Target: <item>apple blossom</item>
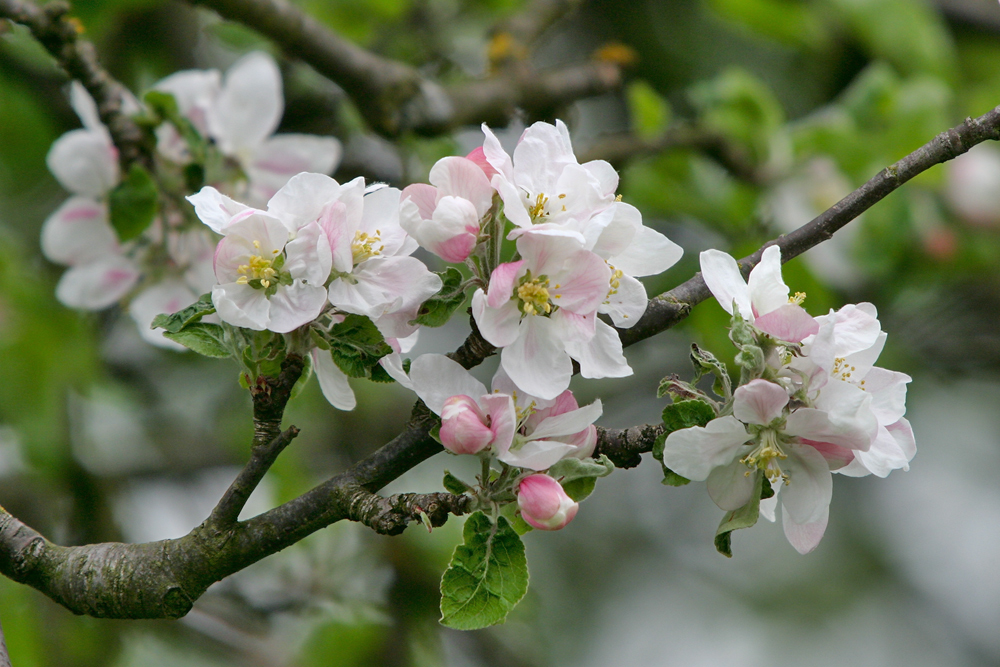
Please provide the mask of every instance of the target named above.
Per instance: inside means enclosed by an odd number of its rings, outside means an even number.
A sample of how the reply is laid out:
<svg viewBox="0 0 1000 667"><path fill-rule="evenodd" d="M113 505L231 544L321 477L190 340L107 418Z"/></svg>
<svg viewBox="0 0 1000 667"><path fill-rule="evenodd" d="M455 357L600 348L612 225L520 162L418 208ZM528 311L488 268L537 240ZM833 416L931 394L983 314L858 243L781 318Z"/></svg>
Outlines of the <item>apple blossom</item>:
<svg viewBox="0 0 1000 667"><path fill-rule="evenodd" d="M568 496L558 481L546 475L535 474L520 480L517 499L522 518L532 527L543 530L558 530L566 526L576 515L579 505Z"/></svg>
<svg viewBox="0 0 1000 667"><path fill-rule="evenodd" d="M478 289L472 299L473 314L484 339L502 349L501 364L516 385L528 393L546 399L553 399L568 387L572 371L571 356L580 362L581 373L586 377L619 377L632 374L622 355L620 341L616 343L604 331L611 329L596 317L597 309L607 296L612 273L605 262L595 254L580 248L572 239L560 236L526 235L518 239L517 248L523 259L498 266L491 276L488 292Z"/></svg>
<svg viewBox="0 0 1000 667"><path fill-rule="evenodd" d="M706 284L719 303L729 313L734 315L734 309L758 329L780 340L797 343L818 331L819 325L799 304L801 297L789 298L789 289L782 279L780 249L776 246L770 246L763 251L760 263L751 270L748 282L743 279L736 260L726 253L713 249L703 251L700 256L702 275Z"/></svg>
<svg viewBox="0 0 1000 667"><path fill-rule="evenodd" d="M751 500L758 474L763 474L771 484L784 484L780 496L786 520L785 536L798 551L805 554L815 548L825 529L832 490L831 471L849 463L857 451L868 451L879 425L871 411L872 398L862 392L846 394L830 411L793 405L783 385L756 378L735 390L732 414L716 418L703 427L696 426L671 432L664 443L663 463L677 473L692 480L706 480L709 494L718 506L726 511L738 509Z"/></svg>

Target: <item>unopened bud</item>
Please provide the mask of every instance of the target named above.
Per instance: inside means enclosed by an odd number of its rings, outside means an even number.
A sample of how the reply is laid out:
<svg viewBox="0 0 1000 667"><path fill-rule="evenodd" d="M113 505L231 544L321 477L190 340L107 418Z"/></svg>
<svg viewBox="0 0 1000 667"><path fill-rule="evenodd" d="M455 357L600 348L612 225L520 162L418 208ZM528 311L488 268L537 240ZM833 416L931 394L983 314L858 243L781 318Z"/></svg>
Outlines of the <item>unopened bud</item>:
<svg viewBox="0 0 1000 667"><path fill-rule="evenodd" d="M527 523L535 528L543 530L559 530L568 524L575 516L578 510L578 504L567 495L558 481L546 475L536 474L523 479L519 484L518 503L522 516Z"/></svg>
<svg viewBox="0 0 1000 667"><path fill-rule="evenodd" d="M451 397L444 402L441 412L442 424L439 434L442 444L449 450L457 454L476 454L490 445L495 436L486 424L486 419L476 401L464 394Z"/></svg>

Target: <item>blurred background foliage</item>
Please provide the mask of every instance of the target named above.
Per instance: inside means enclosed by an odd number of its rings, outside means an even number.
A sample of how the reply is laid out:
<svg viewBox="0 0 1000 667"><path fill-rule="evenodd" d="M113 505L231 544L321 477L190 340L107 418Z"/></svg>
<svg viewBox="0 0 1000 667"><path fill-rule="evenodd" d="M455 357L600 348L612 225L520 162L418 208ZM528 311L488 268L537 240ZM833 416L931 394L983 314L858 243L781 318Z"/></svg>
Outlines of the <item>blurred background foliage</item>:
<svg viewBox="0 0 1000 667"><path fill-rule="evenodd" d="M572 525L559 533L527 537L532 590L504 626L463 635L437 626L437 584L462 526L457 519L430 535L416 527L390 540L353 525L336 525L214 587L178 622L111 622L73 616L31 589L0 579L0 616L16 667L57 665L172 666L275 665L835 665L994 665L1000 662L1000 486L1000 333L1000 149L985 144L957 162L933 168L785 270L786 280L815 315L848 301L873 301L890 336L880 364L912 374L908 408L920 449L910 472L895 471L888 480L837 478L830 528L816 553L799 558L773 525L760 525L735 537L732 562L715 554L711 541L720 514L701 487L662 488L654 463L603 479ZM698 251L719 246L739 256L804 223L881 169L948 128L1000 104L1000 7L989 0L584 0L547 29L525 57L536 67L578 62L611 45L631 61L624 90L553 110L571 124L577 154L601 158L605 140L628 133L635 147L613 158L622 175L621 192L655 226L686 247L686 257L668 273L647 281L650 294L668 289L696 272ZM179 537L204 518L247 454L250 408L231 364L150 348L120 311L82 315L63 308L52 295L60 269L40 258L40 224L65 196L44 165L51 141L79 124L65 99L65 79L22 28L0 31L0 504L60 544ZM444 82L489 75L499 27L526 7L522 0L300 0L296 3L326 25L375 52L406 61ZM248 49L277 50L258 34L183 3L160 0L87 0L73 9L111 73L138 92L177 69L227 66ZM386 442L405 422L412 399L400 386L357 385L358 409L342 414L327 406L315 385L293 402L285 419L303 430L252 499L249 515L288 500ZM424 178L435 159L481 142L477 127L436 138L374 136L341 90L298 61L285 59L285 130L337 135L348 148L338 179L364 174L401 186ZM653 397L660 376L687 372L686 351L692 340L729 359L724 311L706 302L678 328L628 350L634 378L574 384L582 402L601 395L609 428L655 421L662 406ZM440 454L395 482L386 492L439 490L442 468L460 472L468 462ZM678 147L667 139L679 127L721 137L725 151ZM424 336L420 351L450 351L464 338L466 326L460 322ZM521 118L503 135L512 142L530 118Z"/></svg>

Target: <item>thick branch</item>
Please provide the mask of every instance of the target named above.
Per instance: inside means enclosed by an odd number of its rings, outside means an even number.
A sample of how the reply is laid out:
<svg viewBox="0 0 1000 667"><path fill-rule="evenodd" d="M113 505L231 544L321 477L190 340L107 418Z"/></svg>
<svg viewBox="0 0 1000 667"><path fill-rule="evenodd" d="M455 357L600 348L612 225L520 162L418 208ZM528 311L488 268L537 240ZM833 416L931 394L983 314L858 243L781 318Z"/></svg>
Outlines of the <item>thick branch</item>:
<svg viewBox="0 0 1000 667"><path fill-rule="evenodd" d="M655 440L663 431L663 424L644 424L625 429L606 429L598 426L598 443L594 455L605 454L618 468L629 468L637 466L641 461L641 454L651 451Z"/></svg>
<svg viewBox="0 0 1000 667"><path fill-rule="evenodd" d="M243 23L273 40L289 54L301 59L342 87L363 111L374 129L393 136L407 130L437 135L462 124L487 122L504 125L519 106L533 113L541 113L580 98L609 91L621 85L621 74L617 65L610 63L594 63L544 72L509 72L495 78L446 88L424 77L412 66L376 55L342 38L285 0L189 0L214 10L225 18Z"/></svg>
<svg viewBox="0 0 1000 667"><path fill-rule="evenodd" d="M80 82L96 101L101 120L106 125L119 152L120 163L125 171L135 161L149 168L151 164L150 148L145 134L123 110L123 101L129 94L125 87L110 76L100 65L93 44L79 38L79 25L66 17L70 7L62 2L53 2L42 8L24 0L0 0L0 18L6 18L26 26L71 78Z"/></svg>

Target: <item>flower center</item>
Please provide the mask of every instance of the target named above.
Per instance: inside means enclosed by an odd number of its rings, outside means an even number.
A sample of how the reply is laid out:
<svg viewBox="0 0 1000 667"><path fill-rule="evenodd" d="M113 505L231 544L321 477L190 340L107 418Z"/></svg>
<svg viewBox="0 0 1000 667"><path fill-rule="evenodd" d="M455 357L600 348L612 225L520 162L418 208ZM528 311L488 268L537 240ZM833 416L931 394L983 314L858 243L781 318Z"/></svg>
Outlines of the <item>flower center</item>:
<svg viewBox="0 0 1000 667"><path fill-rule="evenodd" d="M272 258L266 258L260 254L253 255L249 258L248 263L238 266L237 271L240 275L236 282L240 284L248 284L252 287L259 289L268 289L278 273L273 265L280 250L272 250ZM253 245L256 250L260 251L261 245L258 240L254 240Z"/></svg>
<svg viewBox="0 0 1000 667"><path fill-rule="evenodd" d="M855 366L848 363L844 357L835 358L833 367L831 371L831 376L846 382L854 383L865 391L865 380L855 381L852 377L853 372L857 370Z"/></svg>
<svg viewBox="0 0 1000 667"><path fill-rule="evenodd" d="M380 230L376 230L372 236L360 231L356 232L352 245L353 261L355 265L376 256L380 255L384 247L380 238Z"/></svg>
<svg viewBox="0 0 1000 667"><path fill-rule="evenodd" d="M786 459L787 455L780 449L777 433L773 428L765 428L760 433L757 447L739 461L749 468L746 474L748 477L755 468L761 470L772 484L782 479L786 485L790 479L788 474L783 472L778 461Z"/></svg>
<svg viewBox="0 0 1000 667"><path fill-rule="evenodd" d="M549 197L543 193L539 193L535 196L534 204L531 203L531 195L526 193L528 211L533 223L544 222L544 218L551 215L551 211L546 211L549 201ZM564 200L567 196L565 193L557 195L558 200ZM568 211L564 202L561 206L561 212Z"/></svg>
<svg viewBox="0 0 1000 667"><path fill-rule="evenodd" d="M550 300L549 281L547 276L543 275L533 279L529 270L515 289L514 295L520 302L519 308L525 315L546 315L552 312L553 305ZM555 295L556 299L560 295Z"/></svg>
<svg viewBox="0 0 1000 667"><path fill-rule="evenodd" d="M789 303L801 306L806 298L806 293L802 292L796 292L795 294L789 297L788 301Z"/></svg>

